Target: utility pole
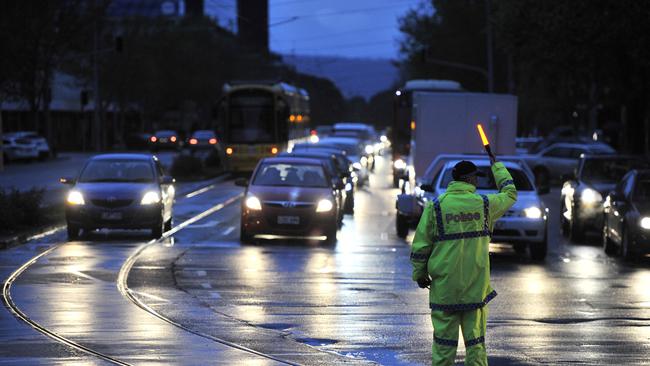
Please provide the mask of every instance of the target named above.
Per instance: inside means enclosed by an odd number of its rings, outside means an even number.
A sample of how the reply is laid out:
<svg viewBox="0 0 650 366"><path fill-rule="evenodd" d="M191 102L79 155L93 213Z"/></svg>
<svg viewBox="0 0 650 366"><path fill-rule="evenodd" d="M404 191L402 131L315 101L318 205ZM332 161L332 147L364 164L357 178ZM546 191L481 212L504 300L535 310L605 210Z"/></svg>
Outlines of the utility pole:
<svg viewBox="0 0 650 366"><path fill-rule="evenodd" d="M489 94L494 92L494 81L493 58L493 45L492 26L490 17L491 15L491 0L485 0L486 34L486 48L487 54L488 90Z"/></svg>
<svg viewBox="0 0 650 366"><path fill-rule="evenodd" d="M101 105L101 100L99 80L99 24L98 16L95 14L94 33L93 72L93 93L94 109L92 133L93 147L96 151L102 151L102 144L101 115L100 107ZM95 11L98 12L98 2L95 0Z"/></svg>

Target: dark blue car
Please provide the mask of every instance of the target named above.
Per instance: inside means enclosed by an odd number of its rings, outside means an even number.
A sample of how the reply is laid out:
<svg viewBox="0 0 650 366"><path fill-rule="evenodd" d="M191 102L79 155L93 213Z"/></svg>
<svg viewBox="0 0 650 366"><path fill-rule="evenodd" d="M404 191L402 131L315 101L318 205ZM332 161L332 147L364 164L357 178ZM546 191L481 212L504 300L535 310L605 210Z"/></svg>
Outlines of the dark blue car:
<svg viewBox="0 0 650 366"><path fill-rule="evenodd" d="M71 186L67 194L65 211L66 215L68 238L77 239L82 231L87 232L98 228L133 229L150 229L154 238L160 237L164 231L171 229L173 204L175 193L173 178L165 175L160 162L155 156L143 154L102 154L88 160L77 178L62 178L61 182Z"/></svg>

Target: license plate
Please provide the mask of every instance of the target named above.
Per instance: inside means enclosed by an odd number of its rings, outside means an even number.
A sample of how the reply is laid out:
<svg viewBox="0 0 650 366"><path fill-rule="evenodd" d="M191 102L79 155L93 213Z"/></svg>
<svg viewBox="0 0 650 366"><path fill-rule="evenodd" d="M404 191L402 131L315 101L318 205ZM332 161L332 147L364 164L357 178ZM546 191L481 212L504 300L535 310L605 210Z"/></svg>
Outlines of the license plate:
<svg viewBox="0 0 650 366"><path fill-rule="evenodd" d="M282 224L299 225L300 223L300 218L297 216L278 216L277 220L278 224Z"/></svg>
<svg viewBox="0 0 650 366"><path fill-rule="evenodd" d="M104 220L122 220L123 216L121 212L104 212L101 214L101 218Z"/></svg>
<svg viewBox="0 0 650 366"><path fill-rule="evenodd" d="M168 141L168 139L166 138L160 138L160 142L163 143L169 142Z"/></svg>

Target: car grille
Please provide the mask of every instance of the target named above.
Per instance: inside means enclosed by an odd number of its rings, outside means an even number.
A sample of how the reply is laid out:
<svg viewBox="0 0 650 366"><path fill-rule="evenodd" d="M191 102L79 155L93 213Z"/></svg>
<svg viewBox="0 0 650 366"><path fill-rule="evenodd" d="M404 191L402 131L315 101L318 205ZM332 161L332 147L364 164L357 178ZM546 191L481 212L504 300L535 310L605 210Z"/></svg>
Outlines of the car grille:
<svg viewBox="0 0 650 366"><path fill-rule="evenodd" d="M493 236L499 236L506 237L508 236L513 237L520 236L520 234L517 230L509 229L495 229L493 232Z"/></svg>
<svg viewBox="0 0 650 366"><path fill-rule="evenodd" d="M129 205L134 201L131 199L116 199L112 200L102 199L94 199L90 201L95 205L100 207L111 208L115 208L124 207Z"/></svg>
<svg viewBox="0 0 650 366"><path fill-rule="evenodd" d="M302 209L306 208L315 207L315 203L307 202L303 202L281 201L266 201L262 203L266 206L276 208L293 208Z"/></svg>

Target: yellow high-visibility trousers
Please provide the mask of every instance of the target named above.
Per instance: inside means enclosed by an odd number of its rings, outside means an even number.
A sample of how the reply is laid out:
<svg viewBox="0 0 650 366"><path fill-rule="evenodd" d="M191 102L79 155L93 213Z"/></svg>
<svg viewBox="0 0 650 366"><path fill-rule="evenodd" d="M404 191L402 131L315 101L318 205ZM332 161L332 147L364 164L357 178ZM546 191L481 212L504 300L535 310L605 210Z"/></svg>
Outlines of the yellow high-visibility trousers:
<svg viewBox="0 0 650 366"><path fill-rule="evenodd" d="M466 353L465 366L488 366L485 344L485 338L487 317L488 313L487 306L474 310L454 312L434 311L430 312L434 330L434 340L432 348L432 366L449 366L454 365L458 344L459 326L462 332L466 349Z"/></svg>

